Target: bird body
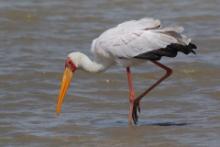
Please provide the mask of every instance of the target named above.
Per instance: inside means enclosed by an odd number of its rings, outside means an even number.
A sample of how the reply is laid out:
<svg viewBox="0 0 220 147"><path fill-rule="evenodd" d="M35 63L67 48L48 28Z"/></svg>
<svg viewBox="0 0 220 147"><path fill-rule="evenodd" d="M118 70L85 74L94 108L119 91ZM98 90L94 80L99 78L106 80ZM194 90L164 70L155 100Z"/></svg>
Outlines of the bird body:
<svg viewBox="0 0 220 147"><path fill-rule="evenodd" d="M57 112L61 112L61 105L69 83L65 83L66 79L71 79L71 75L70 71L74 72L77 69L81 69L90 72L101 72L116 64L127 68L127 72L129 84L130 105L129 118L130 122L132 117L136 124L137 119L137 115L136 111L140 109L139 104L141 98L145 95L163 80L169 76L172 72L172 70L164 65L158 62L163 56L170 57L176 57L178 52L183 52L184 54L195 53L196 46L191 43L191 39L182 34L184 29L181 27L166 27L162 28L159 20L151 18L143 18L139 20L133 20L122 23L102 33L98 38L94 39L91 46L91 50L95 57L94 60L92 60L84 54L79 52L73 52L69 54L65 65L66 68L64 74L59 97L58 99ZM132 80L131 76L130 67L140 64L147 61L150 61L168 72L163 77L148 89L140 96L135 99L134 92L131 80Z"/></svg>
<svg viewBox="0 0 220 147"><path fill-rule="evenodd" d="M187 38L186 36L182 35L183 29L182 27L170 27L160 28L160 21L152 18L142 18L144 19L128 21L106 31L93 41L91 49L92 53L95 55L96 59L103 60L104 58L104 62L114 63L115 62L126 67L129 66L135 65L139 62L140 63L144 62L140 60L134 60L134 57L152 51L164 48L171 44L179 44L184 46L189 44L191 39Z"/></svg>

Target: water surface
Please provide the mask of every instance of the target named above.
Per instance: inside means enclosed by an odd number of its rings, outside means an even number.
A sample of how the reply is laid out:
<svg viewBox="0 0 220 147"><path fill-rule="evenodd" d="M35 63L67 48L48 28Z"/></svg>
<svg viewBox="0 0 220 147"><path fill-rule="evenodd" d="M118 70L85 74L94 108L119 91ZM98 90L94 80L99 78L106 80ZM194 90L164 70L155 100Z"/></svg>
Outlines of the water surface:
<svg viewBox="0 0 220 147"><path fill-rule="evenodd" d="M0 146L8 147L15 146L39 147L66 146L123 147L144 146L162 147L183 146L207 146L218 147L220 135L220 83L220 53L219 49L220 43L220 1L216 0L207 1L203 0L189 0L181 1L173 0L161 1L139 0L135 1L129 0L73 0L54 1L46 0L42 1L30 0L1 0L0 5L0 106ZM147 16L161 19L164 25L181 25L185 27L185 32L199 46L198 54L186 56L181 54L175 59L164 58L161 62L174 69L174 74L146 97L142 101L142 109L138 126L129 127L127 122L128 104L128 91L125 70L119 67L115 67L102 74L88 74L79 70L75 76L68 94L65 98L62 113L58 118L55 114L55 108L60 81L64 66L64 61L68 53L72 51L80 51L90 55L90 45L92 40L105 30L129 19L138 19ZM161 70L148 63L143 66L133 68L135 89L137 94L141 92L162 74Z"/></svg>

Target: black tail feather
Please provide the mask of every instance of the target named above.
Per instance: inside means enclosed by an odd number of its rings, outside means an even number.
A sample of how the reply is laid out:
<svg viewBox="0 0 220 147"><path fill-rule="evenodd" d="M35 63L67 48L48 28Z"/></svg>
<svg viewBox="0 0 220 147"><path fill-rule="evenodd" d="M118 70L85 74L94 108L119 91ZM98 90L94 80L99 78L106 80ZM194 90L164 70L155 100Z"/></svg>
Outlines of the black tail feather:
<svg viewBox="0 0 220 147"><path fill-rule="evenodd" d="M141 59L156 60L160 60L162 56L171 57L176 57L178 52L181 52L187 55L190 53L196 54L197 53L193 50L197 48L195 44L191 43L187 44L189 45L183 45L174 43L169 45L165 48L163 48L155 50L141 54L134 57L135 58Z"/></svg>

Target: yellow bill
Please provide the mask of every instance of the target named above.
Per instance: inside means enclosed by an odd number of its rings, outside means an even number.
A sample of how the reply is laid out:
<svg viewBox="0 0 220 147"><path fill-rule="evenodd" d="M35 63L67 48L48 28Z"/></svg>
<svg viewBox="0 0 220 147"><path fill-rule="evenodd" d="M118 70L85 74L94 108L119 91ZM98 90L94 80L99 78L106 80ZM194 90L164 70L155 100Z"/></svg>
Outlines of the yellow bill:
<svg viewBox="0 0 220 147"><path fill-rule="evenodd" d="M62 78L60 90L57 103L56 112L58 115L61 111L62 103L63 103L64 97L65 96L70 85L71 80L73 75L73 73L69 67L66 67L64 71L63 78Z"/></svg>

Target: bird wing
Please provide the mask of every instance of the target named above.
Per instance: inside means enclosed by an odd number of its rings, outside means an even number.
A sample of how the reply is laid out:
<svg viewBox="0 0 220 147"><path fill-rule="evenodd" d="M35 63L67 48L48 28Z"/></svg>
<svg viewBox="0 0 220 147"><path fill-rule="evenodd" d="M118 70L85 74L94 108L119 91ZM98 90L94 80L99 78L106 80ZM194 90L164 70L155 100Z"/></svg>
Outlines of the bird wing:
<svg viewBox="0 0 220 147"><path fill-rule="evenodd" d="M174 27L160 28L160 21L152 18L144 18L139 20L133 20L122 23L115 27L108 30L101 34L98 38L93 41L92 48L92 52L101 56L109 57L109 56L117 58L132 58L141 54L157 49L164 48L169 45L175 43L184 44L188 44L191 40L181 34L184 28L180 27Z"/></svg>
<svg viewBox="0 0 220 147"><path fill-rule="evenodd" d="M121 30L127 31L129 29L134 30L139 29L143 30L152 29L159 28L161 23L160 24L160 20L151 18L143 18L139 20L132 20L124 22L118 25L117 28Z"/></svg>

